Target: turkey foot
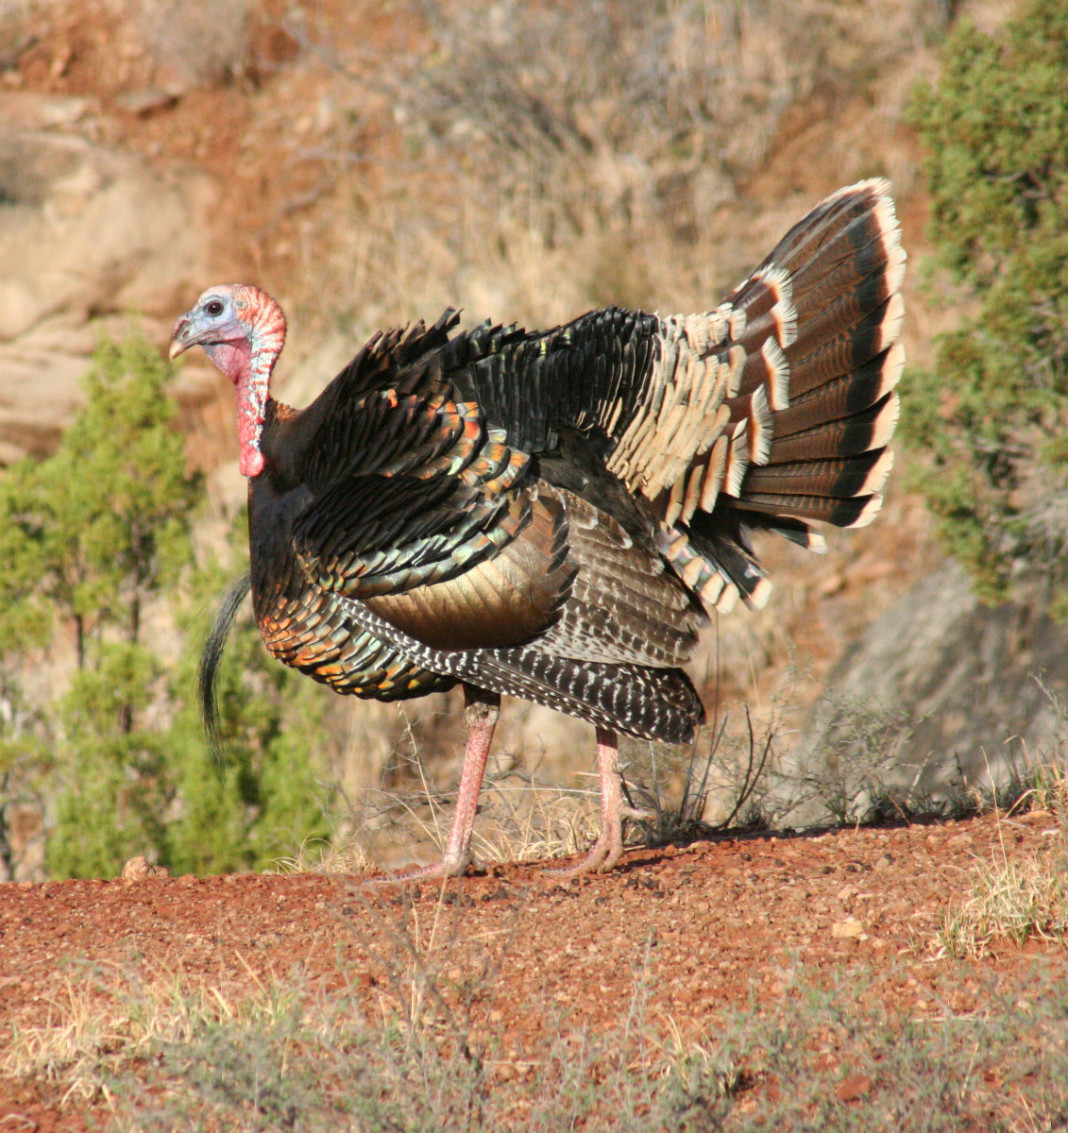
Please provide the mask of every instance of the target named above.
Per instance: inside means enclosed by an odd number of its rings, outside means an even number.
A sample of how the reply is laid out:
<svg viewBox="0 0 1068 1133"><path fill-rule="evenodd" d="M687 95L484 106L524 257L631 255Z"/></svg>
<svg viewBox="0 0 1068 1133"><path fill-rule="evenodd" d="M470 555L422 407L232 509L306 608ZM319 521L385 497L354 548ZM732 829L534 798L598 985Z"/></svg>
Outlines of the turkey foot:
<svg viewBox="0 0 1068 1133"><path fill-rule="evenodd" d="M592 872L609 872L623 853L623 818L646 818L643 812L623 804L621 777L617 767L618 739L615 731L597 727L597 749L601 796L602 824L601 832L592 848L577 864L569 867L549 869L543 872L551 876L565 878Z"/></svg>

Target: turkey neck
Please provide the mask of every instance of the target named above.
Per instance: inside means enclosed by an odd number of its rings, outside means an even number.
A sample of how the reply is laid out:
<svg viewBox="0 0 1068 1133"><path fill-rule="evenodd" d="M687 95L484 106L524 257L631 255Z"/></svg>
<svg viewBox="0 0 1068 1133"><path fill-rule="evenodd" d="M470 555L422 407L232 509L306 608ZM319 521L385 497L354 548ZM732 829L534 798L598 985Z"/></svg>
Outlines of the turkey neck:
<svg viewBox="0 0 1068 1133"><path fill-rule="evenodd" d="M237 391L237 411L240 452L239 468L242 475L253 478L263 471L265 462L262 445L265 422L274 403L270 393L271 376L285 340L286 325L278 305L273 304L253 313L251 332L245 342L228 343L215 347L215 353L226 351L230 357L212 358L213 362L231 376Z"/></svg>

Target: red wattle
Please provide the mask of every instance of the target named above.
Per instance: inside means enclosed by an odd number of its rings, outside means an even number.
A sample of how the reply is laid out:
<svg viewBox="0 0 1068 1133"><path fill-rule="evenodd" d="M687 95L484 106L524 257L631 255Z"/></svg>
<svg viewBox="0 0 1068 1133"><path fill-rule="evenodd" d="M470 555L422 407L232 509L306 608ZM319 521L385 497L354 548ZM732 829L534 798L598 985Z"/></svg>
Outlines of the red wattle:
<svg viewBox="0 0 1068 1133"><path fill-rule="evenodd" d="M265 463L262 453L252 448L243 448L240 456L239 465L240 473L247 477L253 477L259 475L263 470Z"/></svg>

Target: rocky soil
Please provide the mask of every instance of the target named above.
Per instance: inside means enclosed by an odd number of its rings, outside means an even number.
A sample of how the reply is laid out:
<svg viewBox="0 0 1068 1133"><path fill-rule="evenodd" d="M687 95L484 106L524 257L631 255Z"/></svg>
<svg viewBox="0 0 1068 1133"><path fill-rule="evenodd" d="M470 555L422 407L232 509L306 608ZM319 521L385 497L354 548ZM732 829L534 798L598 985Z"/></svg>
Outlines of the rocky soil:
<svg viewBox="0 0 1068 1133"><path fill-rule="evenodd" d="M179 974L192 985L204 982L234 1003L276 977L363 999L369 1018L387 1017L399 1009L392 969L409 941L449 1001L458 1002L465 988L476 988L472 1021L500 1040L492 1075L501 1083L535 1072L560 1017L595 1034L618 1026L640 983L648 995L647 1012L665 1034L672 1023L685 1041L705 1036L729 1009L779 998L801 970L818 981L876 968L881 978L858 992L857 1012L874 996L914 1021L979 1010L992 985L1037 987L1045 977L1068 978L1068 952L1062 942L1032 940L1021 948L995 936L982 959L953 960L940 950L935 937L946 915L960 908L978 872L1063 851L1064 827L1048 812L794 835L734 836L677 848L631 851L613 874L562 881L545 874L540 865L498 866L455 882L366 886L360 876L297 875L169 878L130 868L126 878L0 886L0 1050L16 1028L71 1025L72 986L103 1014L118 980L164 984ZM92 1119L107 1124L107 1106L68 1098L62 1072L55 1081L0 1081L0 1127L31 1130L82 1130ZM845 1068L850 1052L836 1051Z"/></svg>

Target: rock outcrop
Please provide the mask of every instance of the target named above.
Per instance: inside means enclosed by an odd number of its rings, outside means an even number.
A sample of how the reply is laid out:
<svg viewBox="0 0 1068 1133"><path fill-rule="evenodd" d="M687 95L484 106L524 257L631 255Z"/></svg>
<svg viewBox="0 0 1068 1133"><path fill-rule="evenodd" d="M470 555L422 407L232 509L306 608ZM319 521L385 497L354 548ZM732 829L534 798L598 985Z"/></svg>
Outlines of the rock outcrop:
<svg viewBox="0 0 1068 1133"><path fill-rule="evenodd" d="M938 800L1006 781L1034 766L1068 758L1068 629L1034 606L1012 603L988 608L977 599L962 568L952 561L923 580L883 614L837 664L793 754L783 797L797 793L798 780L809 786L808 799L791 810L787 820L800 825L825 818L827 788L839 788L843 800L862 812L873 788Z"/></svg>
<svg viewBox="0 0 1068 1133"><path fill-rule="evenodd" d="M153 170L141 157L96 144L68 129L90 112L87 99L50 97L11 92L0 96L0 207L0 449L0 465L30 452L45 453L54 445L80 396L79 384L97 340L97 325L120 334L136 311L148 335L162 337L173 316L205 277L208 225L202 221L214 194L210 178L191 169Z"/></svg>

